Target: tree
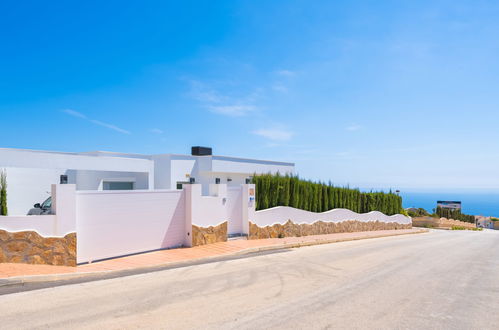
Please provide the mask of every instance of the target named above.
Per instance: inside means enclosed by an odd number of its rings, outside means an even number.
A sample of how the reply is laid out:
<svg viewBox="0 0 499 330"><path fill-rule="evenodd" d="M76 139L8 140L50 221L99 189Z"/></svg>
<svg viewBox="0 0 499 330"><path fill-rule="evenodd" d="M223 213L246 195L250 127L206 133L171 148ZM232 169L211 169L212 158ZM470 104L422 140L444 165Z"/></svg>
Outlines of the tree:
<svg viewBox="0 0 499 330"><path fill-rule="evenodd" d="M0 215L4 215L5 217L8 213L7 204L7 187L6 174L3 170L1 171L0 172Z"/></svg>
<svg viewBox="0 0 499 330"><path fill-rule="evenodd" d="M254 175L253 180L257 190L256 203L257 210L265 209L277 206L291 206L295 208L316 212L322 212L337 208L346 208L359 213L364 213L376 210L389 215L397 214L402 212L402 198L391 192L387 193L381 192L362 192L358 189L352 189L348 187L336 187L331 183L326 184L318 182L314 182L301 179L297 176L264 174L265 175ZM461 219L469 219L470 216L460 215ZM457 218L458 215L453 215Z"/></svg>

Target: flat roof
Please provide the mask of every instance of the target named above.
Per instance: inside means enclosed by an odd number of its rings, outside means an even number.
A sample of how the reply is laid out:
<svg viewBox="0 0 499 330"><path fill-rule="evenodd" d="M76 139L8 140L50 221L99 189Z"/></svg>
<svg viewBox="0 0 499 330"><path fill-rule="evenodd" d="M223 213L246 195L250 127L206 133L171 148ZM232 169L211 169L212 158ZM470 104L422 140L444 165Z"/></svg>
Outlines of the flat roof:
<svg viewBox="0 0 499 330"><path fill-rule="evenodd" d="M295 166L295 164L290 162L286 162L269 160L255 159L239 157L227 156L212 155L202 156L195 156L187 154L176 154L170 153L158 154L146 155L148 154L127 153L108 151L97 151L75 152L52 151L46 150L25 149L15 148L0 148L0 150L13 151L35 152L38 153L49 153L56 154L73 155L90 156L94 157L105 156L111 157L124 158L143 159L152 160L153 156L175 156L192 158L193 159L203 157L211 157L215 160L240 161L256 163L259 162L269 163L278 165L289 166Z"/></svg>

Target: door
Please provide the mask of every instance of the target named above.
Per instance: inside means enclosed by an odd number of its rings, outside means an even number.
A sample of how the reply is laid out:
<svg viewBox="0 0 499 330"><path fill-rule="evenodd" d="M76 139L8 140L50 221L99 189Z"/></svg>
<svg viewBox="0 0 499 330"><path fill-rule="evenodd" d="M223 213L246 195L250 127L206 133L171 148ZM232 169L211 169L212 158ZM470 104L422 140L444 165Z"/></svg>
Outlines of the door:
<svg viewBox="0 0 499 330"><path fill-rule="evenodd" d="M228 186L227 189L227 203L228 237L232 237L243 236L243 226L242 197L242 186Z"/></svg>

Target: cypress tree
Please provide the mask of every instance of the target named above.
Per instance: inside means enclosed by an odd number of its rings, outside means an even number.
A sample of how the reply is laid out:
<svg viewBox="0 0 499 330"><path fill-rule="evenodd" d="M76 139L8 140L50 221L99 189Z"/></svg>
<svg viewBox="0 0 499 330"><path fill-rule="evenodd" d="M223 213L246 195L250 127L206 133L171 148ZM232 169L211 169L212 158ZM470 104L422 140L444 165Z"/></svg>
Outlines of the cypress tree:
<svg viewBox="0 0 499 330"><path fill-rule="evenodd" d="M322 201L323 199L322 206L322 210L320 211L324 212L330 210L329 201L328 190L328 186L324 185L322 187Z"/></svg>
<svg viewBox="0 0 499 330"><path fill-rule="evenodd" d="M298 177L293 177L291 181L292 183L292 194L290 206L294 207L295 208L299 208L300 203L299 198L299 184Z"/></svg>
<svg viewBox="0 0 499 330"><path fill-rule="evenodd" d="M345 208L360 213L365 213L376 210L391 215L402 212L402 198L391 192L387 193L379 192L362 192L358 189L352 189L347 186L342 188L336 187L330 182L327 184L302 180L298 176L265 174L263 175L254 175L253 180L257 190L256 203L257 210L278 206L291 206L300 209L317 212L322 212L337 208ZM471 216L466 215L459 212L452 212L439 208L437 211L439 215L465 221L474 221Z"/></svg>
<svg viewBox="0 0 499 330"><path fill-rule="evenodd" d="M6 174L3 170L1 171L0 172L0 215L6 216L8 214L7 203L7 187Z"/></svg>

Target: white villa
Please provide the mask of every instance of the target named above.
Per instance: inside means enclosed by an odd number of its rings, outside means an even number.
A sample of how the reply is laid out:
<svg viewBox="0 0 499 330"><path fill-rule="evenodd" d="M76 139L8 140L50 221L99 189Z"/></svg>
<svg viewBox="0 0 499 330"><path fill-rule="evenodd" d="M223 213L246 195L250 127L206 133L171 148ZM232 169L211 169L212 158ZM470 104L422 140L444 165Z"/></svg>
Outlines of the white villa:
<svg viewBox="0 0 499 330"><path fill-rule="evenodd" d="M0 148L0 169L7 173L7 197L9 215L25 215L34 204L43 202L50 194L52 184L66 183L75 184L77 190L137 190L182 189L182 183L201 183L203 195L209 195L209 184L218 183L225 183L229 185L238 185L246 183L253 174L273 173L290 174L294 173L294 164L292 163L241 158L212 155L210 148L193 147L191 155L169 154L145 155L97 151L73 153Z"/></svg>

